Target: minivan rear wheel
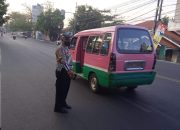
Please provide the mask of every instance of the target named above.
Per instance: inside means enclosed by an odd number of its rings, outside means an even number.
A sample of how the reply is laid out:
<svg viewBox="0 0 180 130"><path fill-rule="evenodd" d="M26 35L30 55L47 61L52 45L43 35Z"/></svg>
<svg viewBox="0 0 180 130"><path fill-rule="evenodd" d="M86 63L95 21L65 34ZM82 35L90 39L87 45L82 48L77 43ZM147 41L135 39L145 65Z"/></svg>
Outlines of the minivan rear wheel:
<svg viewBox="0 0 180 130"><path fill-rule="evenodd" d="M97 77L95 73L91 73L93 74L90 74L89 79L89 84L90 88L94 93L98 93L100 89L99 84L98 86L98 81Z"/></svg>

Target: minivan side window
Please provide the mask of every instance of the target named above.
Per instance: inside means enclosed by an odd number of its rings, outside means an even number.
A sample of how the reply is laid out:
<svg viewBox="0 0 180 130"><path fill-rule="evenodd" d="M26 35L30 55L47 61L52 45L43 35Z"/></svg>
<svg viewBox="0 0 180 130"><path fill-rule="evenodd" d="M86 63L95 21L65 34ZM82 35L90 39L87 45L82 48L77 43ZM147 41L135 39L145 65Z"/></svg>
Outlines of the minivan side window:
<svg viewBox="0 0 180 130"><path fill-rule="evenodd" d="M110 33L106 33L108 34L105 34L102 44L100 51L100 54L105 55L107 55L109 51L109 48L112 37L112 34Z"/></svg>
<svg viewBox="0 0 180 130"><path fill-rule="evenodd" d="M77 37L73 37L70 43L69 49L70 49L74 50L76 46Z"/></svg>
<svg viewBox="0 0 180 130"><path fill-rule="evenodd" d="M88 40L88 41L86 49L87 54L88 53L92 53L94 45L98 37L99 36L90 36Z"/></svg>
<svg viewBox="0 0 180 130"><path fill-rule="evenodd" d="M102 44L102 36L98 36L94 44L92 53L99 54L100 49Z"/></svg>

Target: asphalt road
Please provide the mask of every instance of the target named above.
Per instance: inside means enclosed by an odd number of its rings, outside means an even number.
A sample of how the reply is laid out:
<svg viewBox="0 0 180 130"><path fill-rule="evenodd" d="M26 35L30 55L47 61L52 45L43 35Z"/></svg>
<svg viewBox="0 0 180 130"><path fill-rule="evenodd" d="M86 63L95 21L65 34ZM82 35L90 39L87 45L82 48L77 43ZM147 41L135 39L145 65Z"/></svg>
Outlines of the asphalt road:
<svg viewBox="0 0 180 130"><path fill-rule="evenodd" d="M176 64L162 61L158 61L156 66L157 74L155 81L152 85L145 86L141 86L133 92L128 92L124 89L118 89L109 93L105 92L97 95L91 92L88 86L88 82L82 79L78 79L72 82L67 101L74 108L67 114L59 114L53 112L55 92L55 76L54 72L55 68L55 59L54 52L56 46L52 43L45 42L32 39L27 39L27 40L20 38L14 41L10 35L7 35L0 39L0 54L1 90L1 112L2 110L1 126L2 130L180 130L180 64Z"/></svg>

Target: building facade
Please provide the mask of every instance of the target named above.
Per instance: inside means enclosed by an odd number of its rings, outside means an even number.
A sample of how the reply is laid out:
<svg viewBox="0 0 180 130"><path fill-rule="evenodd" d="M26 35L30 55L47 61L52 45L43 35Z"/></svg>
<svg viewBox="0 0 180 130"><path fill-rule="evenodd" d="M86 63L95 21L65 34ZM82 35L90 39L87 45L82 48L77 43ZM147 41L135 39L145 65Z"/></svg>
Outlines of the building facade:
<svg viewBox="0 0 180 130"><path fill-rule="evenodd" d="M35 5L32 5L32 22L36 23L37 21L38 16L43 12L43 6L42 6L39 4Z"/></svg>
<svg viewBox="0 0 180 130"><path fill-rule="evenodd" d="M171 61L172 62L176 62L180 63L180 33L177 31L170 31L166 30L164 36L163 36L157 49L157 58L163 60ZM150 31L152 31L154 23L154 21L152 20L148 20L150 21L146 21L138 24L136 25L139 26L145 27Z"/></svg>
<svg viewBox="0 0 180 130"><path fill-rule="evenodd" d="M174 18L176 23L180 23L180 0L177 0L176 9L175 13L175 17Z"/></svg>

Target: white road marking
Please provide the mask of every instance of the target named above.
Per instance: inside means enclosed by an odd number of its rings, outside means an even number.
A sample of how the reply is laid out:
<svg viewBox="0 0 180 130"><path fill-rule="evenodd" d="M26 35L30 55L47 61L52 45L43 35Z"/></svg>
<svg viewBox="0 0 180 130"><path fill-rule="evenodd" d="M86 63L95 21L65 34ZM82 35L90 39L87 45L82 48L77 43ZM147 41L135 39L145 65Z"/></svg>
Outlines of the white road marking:
<svg viewBox="0 0 180 130"><path fill-rule="evenodd" d="M171 78L169 77L164 76L157 74L156 76L159 78L171 81L175 82L180 83L180 80Z"/></svg>

